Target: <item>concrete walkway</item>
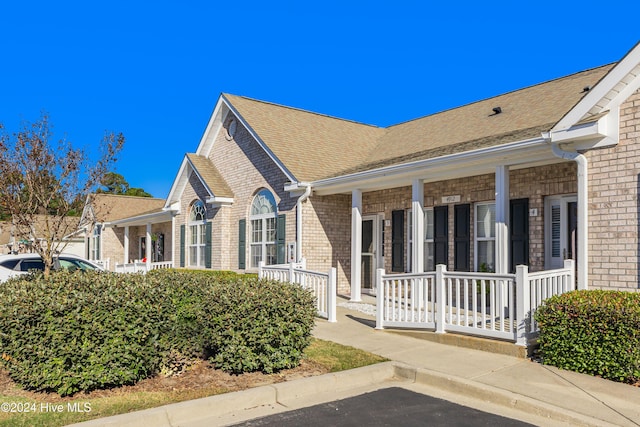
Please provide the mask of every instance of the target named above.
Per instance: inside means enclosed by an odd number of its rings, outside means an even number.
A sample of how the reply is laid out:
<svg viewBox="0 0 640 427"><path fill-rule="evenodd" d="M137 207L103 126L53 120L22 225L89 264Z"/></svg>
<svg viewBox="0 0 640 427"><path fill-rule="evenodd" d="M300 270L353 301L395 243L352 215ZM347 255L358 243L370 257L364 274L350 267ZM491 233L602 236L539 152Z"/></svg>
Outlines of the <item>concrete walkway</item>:
<svg viewBox="0 0 640 427"><path fill-rule="evenodd" d="M389 358L390 362L344 372L255 388L250 390L195 400L79 424L86 426L203 426L235 424L255 418L341 399L392 386L404 388L478 409L538 425L623 426L640 427L640 388L549 367L522 358L439 343L393 332L374 330L374 317L338 306L337 324L318 319L313 333L315 337L359 348Z"/></svg>

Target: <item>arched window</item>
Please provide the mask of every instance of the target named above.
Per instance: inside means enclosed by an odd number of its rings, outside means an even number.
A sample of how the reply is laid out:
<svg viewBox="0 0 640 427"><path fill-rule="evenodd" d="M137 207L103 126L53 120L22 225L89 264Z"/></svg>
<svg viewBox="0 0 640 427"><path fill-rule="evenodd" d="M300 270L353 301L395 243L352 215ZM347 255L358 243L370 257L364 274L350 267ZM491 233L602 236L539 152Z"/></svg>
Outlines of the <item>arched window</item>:
<svg viewBox="0 0 640 427"><path fill-rule="evenodd" d="M196 267L205 267L205 254L206 232L206 209L203 202L199 200L192 205L190 212L189 219L189 266Z"/></svg>
<svg viewBox="0 0 640 427"><path fill-rule="evenodd" d="M264 261L266 265L276 264L277 260L276 245L277 215L276 204L275 199L269 190L263 189L254 198L251 207L250 217L251 225L251 239L250 243L251 259L251 266L257 269L260 261Z"/></svg>

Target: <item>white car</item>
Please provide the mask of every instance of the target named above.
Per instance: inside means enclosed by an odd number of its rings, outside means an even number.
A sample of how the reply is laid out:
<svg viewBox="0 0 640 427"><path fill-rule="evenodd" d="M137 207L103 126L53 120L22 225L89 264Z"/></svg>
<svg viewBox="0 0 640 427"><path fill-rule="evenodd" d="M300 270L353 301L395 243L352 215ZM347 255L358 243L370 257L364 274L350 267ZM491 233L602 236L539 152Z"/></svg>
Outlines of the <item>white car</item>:
<svg viewBox="0 0 640 427"><path fill-rule="evenodd" d="M29 253L27 254L5 255L0 255L0 282L3 282L12 277L27 274L29 271L36 270L44 271L44 264L41 257L36 253ZM53 270L66 269L71 271L76 270L86 271L91 270L103 271L103 268L89 261L75 255L69 254L60 254L54 258Z"/></svg>

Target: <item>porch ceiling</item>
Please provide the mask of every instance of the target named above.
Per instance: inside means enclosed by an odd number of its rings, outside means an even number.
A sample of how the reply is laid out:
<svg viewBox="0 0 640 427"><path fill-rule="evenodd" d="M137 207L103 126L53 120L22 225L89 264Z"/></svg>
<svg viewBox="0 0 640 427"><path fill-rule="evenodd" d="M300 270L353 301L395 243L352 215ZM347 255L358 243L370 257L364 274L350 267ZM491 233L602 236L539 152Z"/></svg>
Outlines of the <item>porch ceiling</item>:
<svg viewBox="0 0 640 427"><path fill-rule="evenodd" d="M123 227L128 226L144 226L148 224L154 224L167 222L171 221L173 216L173 211L160 211L132 217L110 222L110 225L115 226L119 226Z"/></svg>
<svg viewBox="0 0 640 427"><path fill-rule="evenodd" d="M420 179L427 183L486 174L495 173L496 167L506 165L513 169L520 169L558 163L565 161L554 156L550 146L542 137L531 140L508 144L477 150L396 165L319 181L312 183L315 194L322 195L349 193L356 188L365 191L373 191L407 186L411 186L413 180Z"/></svg>

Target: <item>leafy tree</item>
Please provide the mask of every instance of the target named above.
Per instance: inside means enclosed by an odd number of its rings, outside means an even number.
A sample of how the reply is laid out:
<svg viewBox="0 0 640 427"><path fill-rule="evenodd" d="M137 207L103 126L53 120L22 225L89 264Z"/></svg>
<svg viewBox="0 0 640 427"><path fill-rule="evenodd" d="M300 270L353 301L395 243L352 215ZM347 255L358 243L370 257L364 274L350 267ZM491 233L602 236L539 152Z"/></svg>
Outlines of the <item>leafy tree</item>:
<svg viewBox="0 0 640 427"><path fill-rule="evenodd" d="M62 250L66 244L62 239L75 230L75 224L66 218L76 213L78 200L83 200L101 181L116 160L116 156L123 146L126 138L120 133L106 132L100 144L101 153L98 161L92 162L84 149L76 149L66 140L53 141L52 127L47 114L43 113L39 120L32 123L25 122L20 130L12 134L7 133L4 127L0 123L0 211L11 216L15 239L31 241L34 249L42 258L45 266L44 276L48 276L53 265L54 255Z"/></svg>
<svg viewBox="0 0 640 427"><path fill-rule="evenodd" d="M125 194L129 187L128 183L123 176L114 172L107 172L103 177L100 182L101 186L104 187L97 190L97 193L103 193L120 195Z"/></svg>
<svg viewBox="0 0 640 427"><path fill-rule="evenodd" d="M104 187L97 190L98 194L99 193L144 197L151 197L153 196L140 188L131 187L122 175L114 172L107 172L104 176L100 183Z"/></svg>

